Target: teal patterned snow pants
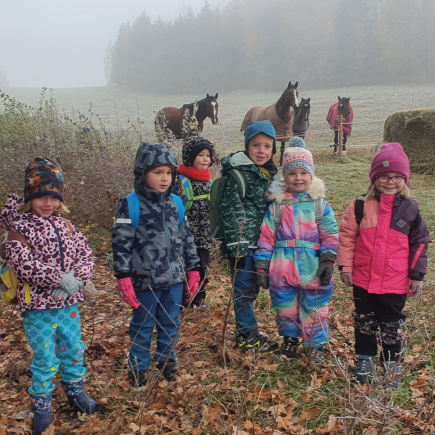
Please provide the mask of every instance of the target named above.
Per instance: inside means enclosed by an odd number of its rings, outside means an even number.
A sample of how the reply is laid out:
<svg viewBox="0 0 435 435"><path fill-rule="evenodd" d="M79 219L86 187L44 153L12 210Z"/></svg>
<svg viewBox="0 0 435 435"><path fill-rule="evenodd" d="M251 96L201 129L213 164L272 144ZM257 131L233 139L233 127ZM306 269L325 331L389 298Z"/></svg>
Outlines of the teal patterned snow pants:
<svg viewBox="0 0 435 435"><path fill-rule="evenodd" d="M40 395L53 392L55 386L52 380L60 365L61 377L64 382L72 382L83 378L85 371L83 364L83 358L85 347L81 340L80 320L77 303L63 308L28 310L23 313L23 325L26 338L33 351L33 358L30 369L32 373L32 384L28 391L33 395Z"/></svg>

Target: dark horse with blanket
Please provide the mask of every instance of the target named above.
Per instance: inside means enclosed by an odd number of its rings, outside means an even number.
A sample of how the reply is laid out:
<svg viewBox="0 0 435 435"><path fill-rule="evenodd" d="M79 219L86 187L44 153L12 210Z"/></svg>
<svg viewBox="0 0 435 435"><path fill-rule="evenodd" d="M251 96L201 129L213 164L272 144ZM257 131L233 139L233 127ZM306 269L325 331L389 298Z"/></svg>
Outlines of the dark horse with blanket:
<svg viewBox="0 0 435 435"><path fill-rule="evenodd" d="M193 119L194 116L198 124L197 128L198 134L202 133L204 120L209 117L214 125L218 123L218 102L217 104L218 92L214 97L207 94L206 98L202 99L195 103L194 103L184 104L181 108L167 107L158 112L155 119L155 124L156 132L159 133L163 130L170 130L177 139L188 137L188 131L183 130L183 120L188 125ZM198 107L196 113L194 113L195 104Z"/></svg>
<svg viewBox="0 0 435 435"><path fill-rule="evenodd" d="M337 153L338 141L339 137L338 124L338 116L341 115L343 116L343 122L342 126L343 132L343 155L347 154L346 153L346 144L348 136L350 137L352 126L353 116L353 112L352 108L350 104L350 98L342 97L338 96L338 101L331 105L326 119L331 127L335 132L334 143L334 151L334 155L338 154Z"/></svg>
<svg viewBox="0 0 435 435"><path fill-rule="evenodd" d="M292 113L290 108L297 109L298 105L298 82L292 85L291 80L288 85L277 102L269 106L263 106L261 105L252 107L246 114L241 127L241 131L244 132L249 122L265 120L269 120L275 128L277 138L281 138L281 153L280 164L282 165L285 142L289 140L293 135L292 128Z"/></svg>

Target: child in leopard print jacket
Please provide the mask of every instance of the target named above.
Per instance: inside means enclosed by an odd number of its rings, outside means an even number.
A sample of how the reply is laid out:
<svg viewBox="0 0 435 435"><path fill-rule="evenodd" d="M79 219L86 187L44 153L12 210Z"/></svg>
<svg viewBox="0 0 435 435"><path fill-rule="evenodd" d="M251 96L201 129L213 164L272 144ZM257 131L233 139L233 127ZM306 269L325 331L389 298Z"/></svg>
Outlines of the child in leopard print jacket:
<svg viewBox="0 0 435 435"><path fill-rule="evenodd" d="M33 414L34 434L42 434L52 424L51 407L52 392L55 386L52 379L60 366L63 385L70 405L76 410L90 414L97 410L96 402L83 392L83 378L85 371L83 364L84 345L81 340L80 321L77 303L83 301L82 287L90 280L94 264L92 253L84 236L72 226L70 222L60 216L59 211L68 211L63 203L62 193L64 181L60 167L54 161L38 156L30 162L25 171L24 199L14 194L9 195L7 202L0 214L0 225L8 231L8 240L5 250L7 264L18 280L17 289L18 306L23 317L23 325L26 338L33 351L33 358L30 369L32 373L32 384L29 390Z"/></svg>

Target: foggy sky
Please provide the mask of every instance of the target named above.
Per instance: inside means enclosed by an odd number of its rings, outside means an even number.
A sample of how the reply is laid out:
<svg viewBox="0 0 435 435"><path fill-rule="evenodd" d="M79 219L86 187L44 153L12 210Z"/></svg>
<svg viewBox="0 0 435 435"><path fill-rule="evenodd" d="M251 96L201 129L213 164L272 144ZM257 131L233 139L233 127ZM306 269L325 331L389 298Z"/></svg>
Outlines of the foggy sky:
<svg viewBox="0 0 435 435"><path fill-rule="evenodd" d="M129 21L131 25L139 15L145 10L154 21L160 15L163 20L174 20L189 3L196 14L203 5L205 0L0 0L0 70L5 72L11 86L22 87L37 87L48 86L49 88L99 86L105 85L104 58L108 42L115 42L121 23ZM208 0L212 7L226 2L222 0Z"/></svg>

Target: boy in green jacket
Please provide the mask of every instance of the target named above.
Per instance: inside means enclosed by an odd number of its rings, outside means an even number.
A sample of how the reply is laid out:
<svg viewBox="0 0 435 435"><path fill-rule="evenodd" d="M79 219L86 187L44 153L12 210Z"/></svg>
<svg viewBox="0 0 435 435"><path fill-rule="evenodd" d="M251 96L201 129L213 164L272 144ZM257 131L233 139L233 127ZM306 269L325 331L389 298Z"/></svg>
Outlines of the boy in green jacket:
<svg viewBox="0 0 435 435"><path fill-rule="evenodd" d="M226 178L219 210L224 230L224 237L221 249L225 257L229 259L234 283L233 298L236 326L238 335L238 344L242 351L250 349L256 349L263 353L272 353L278 350L278 343L272 341L259 333L253 306L259 291L256 281L255 269L253 255L257 248L256 244L260 233L260 228L267 206L264 200L264 195L278 171L271 157L276 153L276 135L273 125L268 121L250 122L245 131L245 150L229 155L221 160L222 168L222 176ZM242 175L247 186L245 197L240 198L237 184L233 177L227 173L232 169L237 169Z"/></svg>

